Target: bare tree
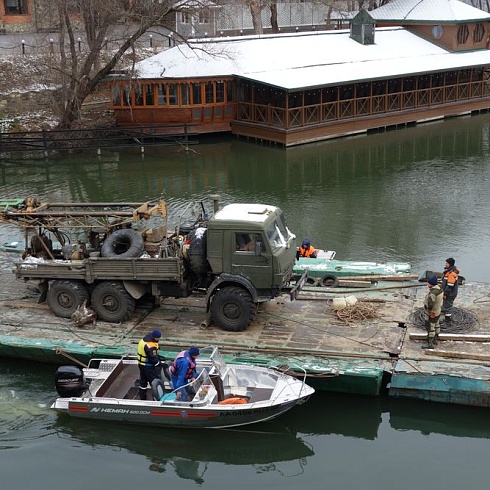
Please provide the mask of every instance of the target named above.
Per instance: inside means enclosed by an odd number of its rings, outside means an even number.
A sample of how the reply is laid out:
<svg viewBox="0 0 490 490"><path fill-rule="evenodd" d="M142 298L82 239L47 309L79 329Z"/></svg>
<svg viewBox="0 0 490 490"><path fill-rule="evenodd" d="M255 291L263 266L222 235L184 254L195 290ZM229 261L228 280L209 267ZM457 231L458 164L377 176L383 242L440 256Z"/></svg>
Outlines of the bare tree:
<svg viewBox="0 0 490 490"><path fill-rule="evenodd" d="M73 128L79 120L81 107L87 96L94 92L102 80L114 69L127 53L134 49L136 41L152 27L164 24L165 19L171 8L170 0L54 0L58 11L60 31L59 42L59 55L51 58L48 68L57 72L61 89L59 129ZM80 35L83 36L84 49L80 49ZM106 49L109 42L113 48L112 52Z"/></svg>
<svg viewBox="0 0 490 490"><path fill-rule="evenodd" d="M277 0L271 0L270 4L271 18L271 29L273 33L279 33L278 17Z"/></svg>
<svg viewBox="0 0 490 490"><path fill-rule="evenodd" d="M264 8L268 6L268 0L245 0L246 5L248 5L250 9L251 13L253 26L255 34L263 34L262 12Z"/></svg>

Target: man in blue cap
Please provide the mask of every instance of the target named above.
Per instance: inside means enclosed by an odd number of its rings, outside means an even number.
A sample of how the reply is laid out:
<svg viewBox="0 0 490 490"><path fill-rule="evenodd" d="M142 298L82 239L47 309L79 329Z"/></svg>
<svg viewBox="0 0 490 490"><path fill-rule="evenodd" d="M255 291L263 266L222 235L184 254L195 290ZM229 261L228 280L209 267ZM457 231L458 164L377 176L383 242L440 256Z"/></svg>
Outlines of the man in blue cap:
<svg viewBox="0 0 490 490"><path fill-rule="evenodd" d="M317 258L317 251L311 244L309 239L305 238L297 251L296 256L297 259L302 258Z"/></svg>
<svg viewBox="0 0 490 490"><path fill-rule="evenodd" d="M196 361L197 358L200 354L200 349L194 346L185 351L183 351L178 354L170 368L171 379L173 388L175 390L183 388L177 392L176 397L181 400L186 401L193 397L194 393L192 387L188 385L197 378Z"/></svg>
<svg viewBox="0 0 490 490"><path fill-rule="evenodd" d="M160 366L160 359L158 355L159 345L159 340L162 335L160 330L156 329L145 335L138 345L137 354L138 363L140 374L139 394L141 400L147 400L147 388L155 378L160 378L156 367Z"/></svg>

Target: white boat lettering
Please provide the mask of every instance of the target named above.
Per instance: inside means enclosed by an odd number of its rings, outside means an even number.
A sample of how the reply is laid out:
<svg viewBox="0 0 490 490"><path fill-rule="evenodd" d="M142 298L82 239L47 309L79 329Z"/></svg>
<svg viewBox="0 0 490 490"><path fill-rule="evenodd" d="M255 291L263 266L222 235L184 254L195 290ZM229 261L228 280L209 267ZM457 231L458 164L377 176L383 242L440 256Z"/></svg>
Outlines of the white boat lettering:
<svg viewBox="0 0 490 490"><path fill-rule="evenodd" d="M106 408L94 407L92 408L91 408L90 412L99 412L104 413L121 414L142 415L149 415L151 411L141 410L134 410L124 409Z"/></svg>

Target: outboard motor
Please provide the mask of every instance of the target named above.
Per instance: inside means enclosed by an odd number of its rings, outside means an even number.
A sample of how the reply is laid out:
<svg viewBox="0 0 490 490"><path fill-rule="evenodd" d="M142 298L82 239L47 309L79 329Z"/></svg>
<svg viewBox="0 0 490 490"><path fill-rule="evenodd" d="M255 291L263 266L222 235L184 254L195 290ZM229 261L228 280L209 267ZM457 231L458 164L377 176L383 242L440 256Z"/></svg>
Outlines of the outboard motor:
<svg viewBox="0 0 490 490"><path fill-rule="evenodd" d="M79 366L60 366L55 373L55 387L60 397L64 398L80 396L86 389L87 385L83 371Z"/></svg>

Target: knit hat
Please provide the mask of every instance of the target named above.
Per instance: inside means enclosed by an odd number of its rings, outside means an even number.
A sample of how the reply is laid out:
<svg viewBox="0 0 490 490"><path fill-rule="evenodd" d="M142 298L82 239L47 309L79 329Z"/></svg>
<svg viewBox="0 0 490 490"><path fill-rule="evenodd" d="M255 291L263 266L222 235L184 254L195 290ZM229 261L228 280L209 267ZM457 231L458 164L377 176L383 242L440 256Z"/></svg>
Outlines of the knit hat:
<svg viewBox="0 0 490 490"><path fill-rule="evenodd" d="M308 239L304 239L302 243L302 245L304 245L306 247L310 246L310 240Z"/></svg>
<svg viewBox="0 0 490 490"><path fill-rule="evenodd" d="M449 258L448 259L447 257L446 262L450 264L450 266L454 266L455 262L455 259L451 257Z"/></svg>
<svg viewBox="0 0 490 490"><path fill-rule="evenodd" d="M152 331L151 334L154 339L158 339L162 337L161 331L157 329L156 329Z"/></svg>
<svg viewBox="0 0 490 490"><path fill-rule="evenodd" d="M437 277L435 275L433 276L428 279L428 283L431 285L437 285L438 281Z"/></svg>
<svg viewBox="0 0 490 490"><path fill-rule="evenodd" d="M200 355L200 351L199 348L192 346L189 350L189 355L192 357L196 357Z"/></svg>

